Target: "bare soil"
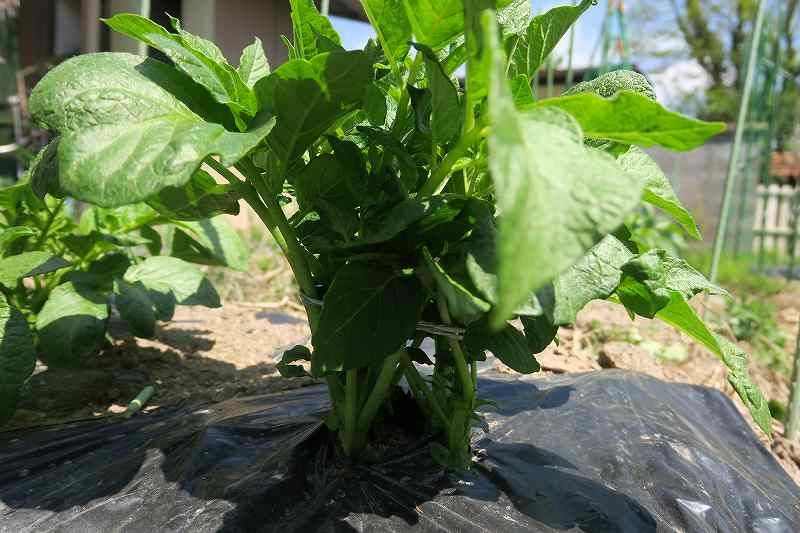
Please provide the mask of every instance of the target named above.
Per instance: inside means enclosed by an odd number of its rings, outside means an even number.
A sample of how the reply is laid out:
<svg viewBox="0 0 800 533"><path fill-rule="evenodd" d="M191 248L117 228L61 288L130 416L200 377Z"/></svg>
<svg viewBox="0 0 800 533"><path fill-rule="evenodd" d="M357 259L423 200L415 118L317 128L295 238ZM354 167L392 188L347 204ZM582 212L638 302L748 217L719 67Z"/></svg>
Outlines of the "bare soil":
<svg viewBox="0 0 800 533"><path fill-rule="evenodd" d="M229 398L262 394L311 384L310 378L282 379L274 367L284 350L293 345L309 343L309 330L297 303L284 292L263 295L281 299L264 303L228 301L219 309L180 307L173 321L162 326L153 340L135 339L118 330L112 347L101 354L89 369L56 372L41 367L28 384L18 412L11 424L16 427L119 414L145 385L153 385L155 390L146 410L160 407L221 401ZM631 320L621 307L604 302L597 302L589 305L580 315L576 327L560 329L559 340L537 357L546 373L582 372L610 368L632 369L665 380L717 388L733 399L747 420L750 420L727 381L724 367L716 358L681 334L657 322L644 319ZM800 484L800 445L783 439L783 427L775 421L775 437L771 443L762 435L762 440L794 480ZM751 373L767 397L786 403L789 395L788 378L751 361ZM791 298L782 293L775 298L782 327L792 334L791 347L800 317L800 297L797 293Z"/></svg>

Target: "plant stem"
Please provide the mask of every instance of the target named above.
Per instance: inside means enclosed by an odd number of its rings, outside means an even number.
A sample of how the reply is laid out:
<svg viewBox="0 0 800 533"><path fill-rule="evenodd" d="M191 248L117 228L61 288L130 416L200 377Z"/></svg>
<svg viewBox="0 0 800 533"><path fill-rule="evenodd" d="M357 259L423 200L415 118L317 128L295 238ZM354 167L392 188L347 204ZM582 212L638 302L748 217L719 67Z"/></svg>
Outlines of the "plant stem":
<svg viewBox="0 0 800 533"><path fill-rule="evenodd" d="M437 168L432 173L430 177L418 193L420 197L431 196L440 192L444 189L455 165L467 152L472 146L472 145L488 133L488 128L480 127L474 127L460 138L458 142L453 148L445 157Z"/></svg>
<svg viewBox="0 0 800 533"><path fill-rule="evenodd" d="M212 158L208 158L204 161L231 183L239 186L244 198L257 214L281 248L288 261L302 293L311 297L316 297L316 292L306 255L275 197L267 189L263 181L260 171L247 159L241 160L239 168L248 180L243 182L225 166ZM313 334L315 329L320 310L316 307L303 301Z"/></svg>
<svg viewBox="0 0 800 533"><path fill-rule="evenodd" d="M405 362L405 374L410 386L423 394L424 399L430 410L439 420L443 427L447 430L449 425L449 420L445 415L434 395L432 391L426 384L414 365L407 355L403 354L400 360Z"/></svg>
<svg viewBox="0 0 800 533"><path fill-rule="evenodd" d="M361 443L363 443L367 433L380 407L383 403L391 387L392 381L398 362L400 355L400 351L389 356L384 360L379 374L367 400L362 409L358 420L357 431Z"/></svg>
<svg viewBox="0 0 800 533"><path fill-rule="evenodd" d="M65 202L65 198L61 198L54 208L49 212L43 228L40 235L34 245L34 250L38 250L46 241L47 236L54 222L56 217L62 209Z"/></svg>
<svg viewBox="0 0 800 533"><path fill-rule="evenodd" d="M476 383L472 380L470 369L468 368L467 361L459 342L456 339L448 338L448 343L453 353L453 357L462 390L462 397L471 409L473 405L473 401L475 394L475 389ZM437 305L443 322L448 325L452 323L446 303L442 295L437 295Z"/></svg>
<svg viewBox="0 0 800 533"><path fill-rule="evenodd" d="M346 372L345 399L345 408L344 413L342 442L344 450L346 456L352 457L358 452L355 448L355 439L358 423L358 369L353 369Z"/></svg>

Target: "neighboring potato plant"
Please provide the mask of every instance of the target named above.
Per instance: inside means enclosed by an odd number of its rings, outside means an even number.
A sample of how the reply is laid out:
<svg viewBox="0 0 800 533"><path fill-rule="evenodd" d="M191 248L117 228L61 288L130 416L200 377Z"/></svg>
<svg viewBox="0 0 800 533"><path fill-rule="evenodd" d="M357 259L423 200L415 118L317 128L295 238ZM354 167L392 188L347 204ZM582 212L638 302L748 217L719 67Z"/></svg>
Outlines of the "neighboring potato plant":
<svg viewBox="0 0 800 533"><path fill-rule="evenodd" d="M165 189L145 203L110 209L89 206L77 217L66 199L35 194L46 167L43 158L55 156L55 144L45 149L36 160L30 180L0 190L0 332L0 424L11 415L22 385L32 373L37 357L51 367L80 367L100 350L105 342L110 302L135 336L153 337L157 321L171 320L176 304L220 306L218 295L196 263L219 264L243 268L246 264L246 251L235 232L220 218L204 218L217 213L238 211L237 196L201 172L180 189ZM214 209L207 208L210 197L215 196Z"/></svg>
<svg viewBox="0 0 800 533"><path fill-rule="evenodd" d="M73 58L50 72L34 90L29 107L38 124L59 134L50 171L35 173L34 186L109 208L149 199L167 188L190 184L205 163L228 179L259 216L284 251L296 277L312 331L313 351L299 345L285 353L279 367L284 375L309 374L327 380L334 407L327 424L338 432L342 453L353 459L366 456L373 424L383 416L392 391L404 376L436 440L431 449L436 459L452 469L469 466L471 426L478 423L477 367L487 351L519 373L539 371L535 357L590 299L612 299L636 315L660 318L695 338L724 360L731 382L764 431L769 432L769 410L747 375L745 354L707 329L687 301L700 291L722 292L681 260L657 249L641 253L629 239L624 218L644 201L663 209L694 235L696 228L659 168L639 147L657 146L689 151L724 128L682 116L660 107L646 78L632 72L615 72L579 86L560 98L537 99L530 88L537 72L564 33L593 2L556 8L531 20L529 0L362 0L378 38L361 50L345 51L329 20L318 13L312 0L291 0L294 38L285 40L291 59L271 72L259 40L245 49L235 69L213 43L184 31L175 19L171 31L133 14L115 15L107 25L164 53L174 65L126 54L102 53ZM431 358L418 348L425 336L436 340ZM464 86L453 77L466 64ZM284 212L285 201L296 201L296 209ZM432 366L430 373L419 372L416 364Z"/></svg>

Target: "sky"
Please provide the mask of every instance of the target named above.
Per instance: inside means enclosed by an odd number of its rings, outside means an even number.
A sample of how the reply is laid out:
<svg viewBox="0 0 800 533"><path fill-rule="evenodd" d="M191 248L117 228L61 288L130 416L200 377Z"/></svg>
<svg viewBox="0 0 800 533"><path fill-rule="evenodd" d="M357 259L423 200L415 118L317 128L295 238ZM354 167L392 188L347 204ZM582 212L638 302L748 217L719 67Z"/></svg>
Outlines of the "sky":
<svg viewBox="0 0 800 533"><path fill-rule="evenodd" d="M598 41L604 13L604 3L600 2L597 6L591 7L578 21L575 34L574 63L577 68L589 65L592 53ZM341 36L344 48L349 49L362 48L369 38L374 37L374 33L368 24L337 17L331 17L332 23ZM556 6L570 4L569 0L532 0L532 6L535 15ZM565 38L560 44L556 51L559 56L566 58L567 52L567 39Z"/></svg>
<svg viewBox="0 0 800 533"><path fill-rule="evenodd" d="M668 105L673 104L687 91L701 88L706 82L702 69L691 61L684 61L671 66L662 72L648 74L661 100ZM587 67L599 62L599 56L593 61L593 54L599 54L598 47L606 4L601 0L598 5L590 7L576 23L573 62L575 68ZM369 38L374 37L374 33L368 24L331 16L332 23L342 37L343 45L346 49L362 48ZM569 4L571 0L532 0L533 14L541 13L553 7ZM568 39L566 35L559 44L555 52L562 66L566 65ZM648 64L638 64L646 73Z"/></svg>

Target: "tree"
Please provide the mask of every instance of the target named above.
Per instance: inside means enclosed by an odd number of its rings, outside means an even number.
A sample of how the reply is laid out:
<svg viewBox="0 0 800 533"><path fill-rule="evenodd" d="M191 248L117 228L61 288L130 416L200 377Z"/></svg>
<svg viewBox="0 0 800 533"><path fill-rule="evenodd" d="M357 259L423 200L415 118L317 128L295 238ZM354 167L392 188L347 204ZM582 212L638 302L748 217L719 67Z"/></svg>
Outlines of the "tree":
<svg viewBox="0 0 800 533"><path fill-rule="evenodd" d="M639 2L630 12L633 48L639 60L648 60L658 66L665 67L679 60L691 59L702 69L708 80L708 86L698 110L702 118L731 121L735 120L746 73L746 50L753 27L759 0L670 0L666 2ZM780 26L768 33L768 38L776 39L782 50L780 62L784 75L778 88L780 107L778 130L778 145L784 147L788 144L798 113L800 95L797 85L800 74L800 60L798 56L799 36L796 29L800 26L800 0L782 0L774 5L784 11Z"/></svg>

